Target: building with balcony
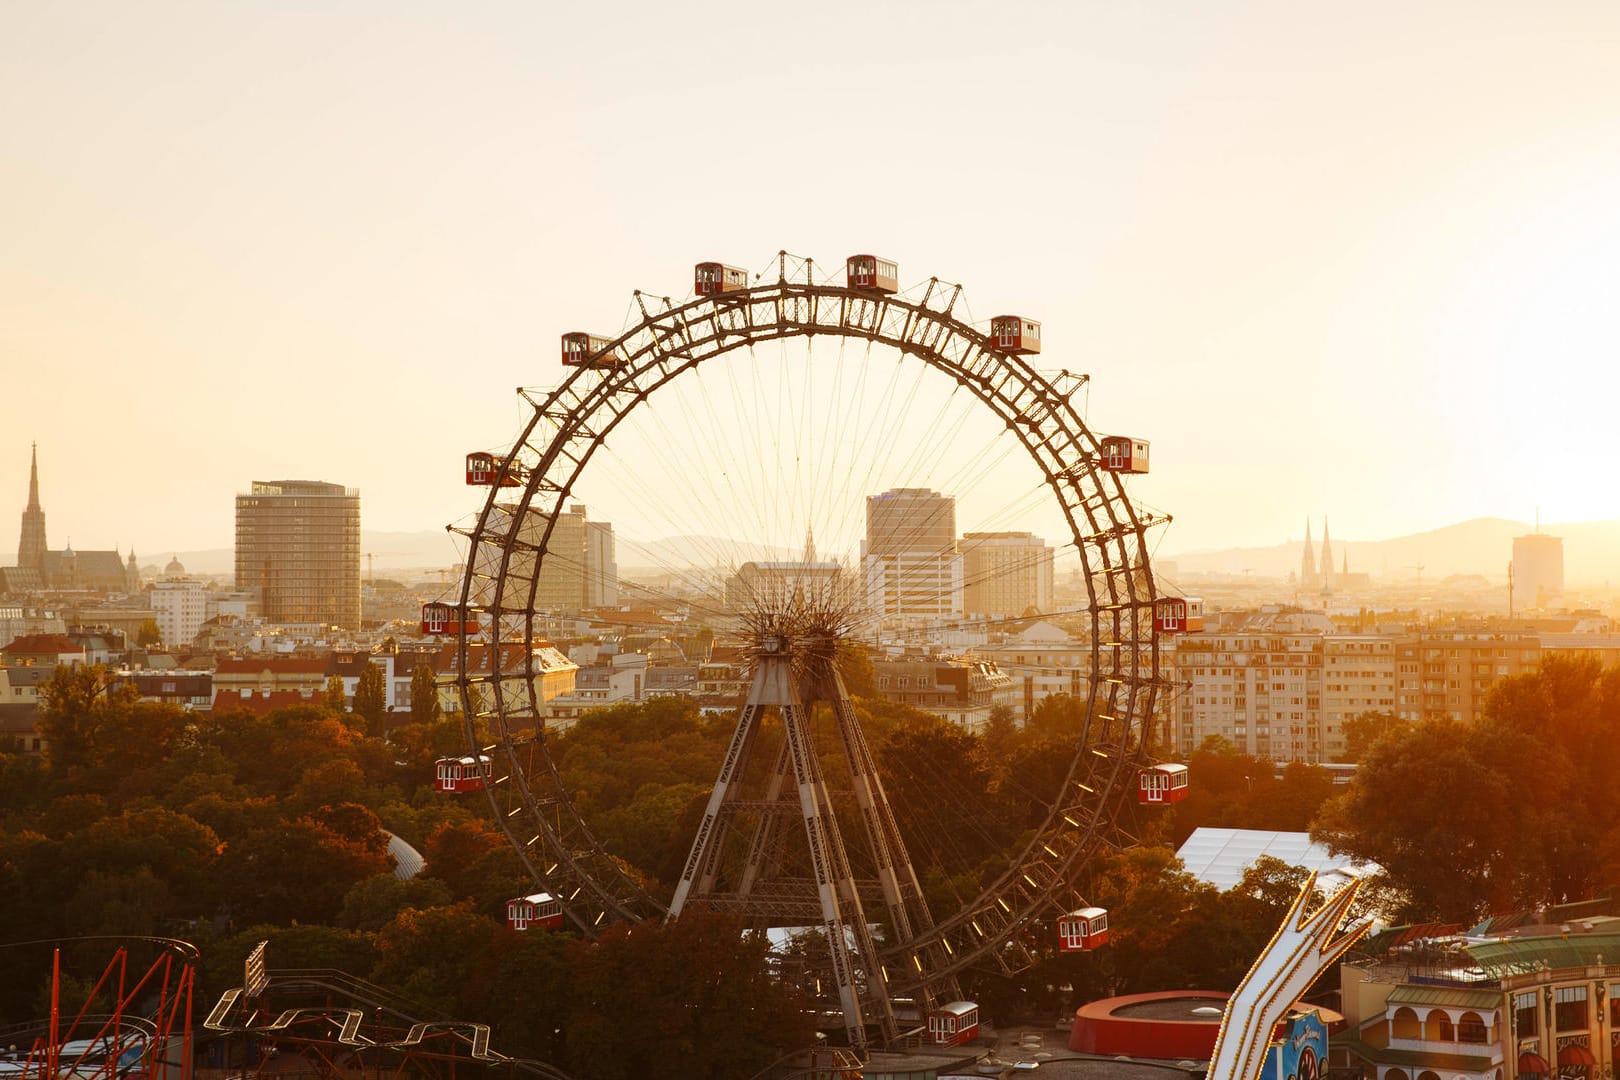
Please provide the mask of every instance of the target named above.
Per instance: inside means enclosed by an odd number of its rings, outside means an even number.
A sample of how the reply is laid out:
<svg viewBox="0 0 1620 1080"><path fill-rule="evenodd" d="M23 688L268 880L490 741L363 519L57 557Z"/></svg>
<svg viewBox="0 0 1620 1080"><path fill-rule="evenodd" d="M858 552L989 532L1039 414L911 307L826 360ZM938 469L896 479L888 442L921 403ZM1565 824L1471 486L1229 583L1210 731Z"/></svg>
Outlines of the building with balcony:
<svg viewBox="0 0 1620 1080"><path fill-rule="evenodd" d="M1341 1002L1348 1028L1331 1040L1330 1066L1367 1080L1493 1080L1613 1077L1620 1035L1620 919L1609 913L1614 904L1603 901L1489 920L1465 932L1456 927L1409 927L1386 931L1361 954L1347 958L1341 967Z"/></svg>

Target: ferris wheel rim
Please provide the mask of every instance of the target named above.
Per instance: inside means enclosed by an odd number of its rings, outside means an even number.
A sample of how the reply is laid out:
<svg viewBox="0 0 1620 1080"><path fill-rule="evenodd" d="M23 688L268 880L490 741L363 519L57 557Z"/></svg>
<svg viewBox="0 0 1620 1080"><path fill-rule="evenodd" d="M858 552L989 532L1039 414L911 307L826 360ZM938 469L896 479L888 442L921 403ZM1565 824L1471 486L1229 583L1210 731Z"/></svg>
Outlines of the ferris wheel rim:
<svg viewBox="0 0 1620 1080"><path fill-rule="evenodd" d="M988 335L952 314L960 289L931 278L921 301L814 279L807 260L804 282L789 280L785 263L779 280L676 303L662 297L662 310L648 311L645 294L635 294L643 315L595 355L622 359L610 367L579 366L540 399L523 392L535 411L507 457L529 470L514 517L527 516L544 488L553 518L612 431L660 388L703 363L760 342L799 336L842 336L896 348L955 381L1006 422L1063 508L1084 573L1091 621L1091 678L1086 700L1088 718L1101 715L1117 746L1108 769L1086 761L1087 738L1077 741L1064 786L1046 809L1046 821L1004 873L973 901L937 921L932 940L899 942L888 951L919 966L921 953L930 953L929 974L958 972L1026 933L1030 924L1060 905L1075 876L1114 829L1130 788L1121 778L1145 761L1158 677L1158 636L1150 617L1157 591L1143 534L1158 521L1139 513L1117 477L1098 466L1098 438L1068 400L1085 379L1062 371L1056 378L1075 381L1065 390L1024 358L993 348ZM521 618L525 681L534 708L535 595L553 522L548 521L537 544L518 545L515 527L490 540L490 522L504 492L493 485L474 529L464 532L470 543L460 602L472 604L479 545L493 543L501 549L493 604L485 609L497 627L507 615ZM472 685L485 680L495 689L498 744L510 758L532 816L537 816L523 771L517 768L505 704L498 643L492 643L491 676L481 681L466 672L468 635L458 633L458 685L470 736L473 728ZM665 906L622 873L612 889L598 889L598 906L618 918L656 917ZM556 808L603 861L611 862L561 785L538 714L526 745L537 746L561 798ZM527 852L540 838L561 847L559 837L546 829L522 842L498 812L497 819L538 884L548 884L558 867L542 873ZM505 590L515 551L531 559L525 604L509 607ZM1031 444L1042 425L1056 426L1071 461L1052 451L1052 433ZM1092 807L1083 795L1067 814L1063 796L1073 783L1095 797ZM561 450L579 444L560 484L554 477ZM545 421L556 429L541 450L530 441ZM1113 678L1102 680L1104 648L1113 648ZM1062 859L1053 852L1051 839L1061 833L1070 849ZM603 919L583 920L570 912L576 926L588 933ZM996 930L987 941L979 922L994 914ZM1098 597L1097 562L1110 595ZM841 315L830 322L822 303L834 304ZM996 381L974 366L1008 376ZM574 868L594 888L590 873ZM1019 388L1004 397L1009 381Z"/></svg>

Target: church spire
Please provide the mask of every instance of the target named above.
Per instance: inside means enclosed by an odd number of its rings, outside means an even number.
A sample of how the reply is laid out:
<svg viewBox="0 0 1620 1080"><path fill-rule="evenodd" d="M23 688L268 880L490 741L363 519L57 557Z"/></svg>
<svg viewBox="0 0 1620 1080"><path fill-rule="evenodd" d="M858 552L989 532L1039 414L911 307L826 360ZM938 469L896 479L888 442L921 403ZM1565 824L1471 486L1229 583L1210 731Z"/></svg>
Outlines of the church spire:
<svg viewBox="0 0 1620 1080"><path fill-rule="evenodd" d="M28 503L25 508L28 511L40 511L39 490L37 464L37 442L31 444L31 460L30 479Z"/></svg>
<svg viewBox="0 0 1620 1080"><path fill-rule="evenodd" d="M1324 520L1324 532L1322 546L1320 575L1321 585L1324 590L1332 588L1334 576L1334 569L1328 520L1325 515Z"/></svg>
<svg viewBox="0 0 1620 1080"><path fill-rule="evenodd" d="M21 516L21 526L17 554L17 564L19 568L37 570L43 577L45 566L46 538L44 513L40 504L37 465L37 443L32 446L29 495L28 503Z"/></svg>
<svg viewBox="0 0 1620 1080"><path fill-rule="evenodd" d="M813 535L813 528L807 523L806 534L806 540L803 561L806 565L816 561L816 550Z"/></svg>
<svg viewBox="0 0 1620 1080"><path fill-rule="evenodd" d="M1315 585L1317 576L1317 566L1313 547L1310 520L1307 516L1305 539L1303 547L1299 582L1301 588L1307 590L1313 589Z"/></svg>

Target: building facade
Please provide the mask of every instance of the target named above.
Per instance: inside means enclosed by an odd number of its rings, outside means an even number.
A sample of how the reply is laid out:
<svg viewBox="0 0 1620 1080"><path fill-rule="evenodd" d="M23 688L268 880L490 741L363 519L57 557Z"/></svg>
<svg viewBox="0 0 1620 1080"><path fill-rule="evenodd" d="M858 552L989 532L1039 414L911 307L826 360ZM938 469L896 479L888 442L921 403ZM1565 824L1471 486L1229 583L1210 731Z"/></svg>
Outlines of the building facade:
<svg viewBox="0 0 1620 1080"><path fill-rule="evenodd" d="M958 545L963 565L963 613L966 618L991 620L1017 618L1026 614L1050 611L1053 605L1054 552L1043 540L1029 532L970 532L963 534Z"/></svg>
<svg viewBox="0 0 1620 1080"><path fill-rule="evenodd" d="M264 620L275 623L305 623L360 628L361 612L360 496L357 490L319 481L254 481L251 492L236 496L235 580L238 588L255 591Z"/></svg>
<svg viewBox="0 0 1620 1080"><path fill-rule="evenodd" d="M1562 538L1540 534L1532 534L1513 538L1511 563L1513 611L1519 612L1557 607L1562 599L1564 590L1564 559Z"/></svg>
<svg viewBox="0 0 1620 1080"><path fill-rule="evenodd" d="M867 611L883 626L919 625L957 619L962 615L963 563L956 544L954 498L921 488L902 488L867 497L863 566Z"/></svg>
<svg viewBox="0 0 1620 1080"><path fill-rule="evenodd" d="M208 605L206 588L203 582L185 577L165 577L152 584L149 596L149 603L164 646L174 647L190 645L208 617Z"/></svg>
<svg viewBox="0 0 1620 1080"><path fill-rule="evenodd" d="M1620 941L1620 919L1608 914L1581 915L1580 908L1607 907L1607 901L1487 920L1464 935L1433 926L1389 931L1394 944L1341 965L1341 999L1348 1027L1331 1040L1330 1065L1341 1074L1372 1080L1546 1080L1552 1076L1590 1080L1613 1076L1620 1049Z"/></svg>

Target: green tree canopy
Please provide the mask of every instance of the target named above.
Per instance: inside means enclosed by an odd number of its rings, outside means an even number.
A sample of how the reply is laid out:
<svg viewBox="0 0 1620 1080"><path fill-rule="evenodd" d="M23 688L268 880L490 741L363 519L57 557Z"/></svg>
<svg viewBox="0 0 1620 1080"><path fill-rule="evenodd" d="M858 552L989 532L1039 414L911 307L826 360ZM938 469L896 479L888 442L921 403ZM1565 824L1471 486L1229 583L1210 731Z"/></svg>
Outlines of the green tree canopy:
<svg viewBox="0 0 1620 1080"><path fill-rule="evenodd" d="M387 714L385 682L381 666L368 663L363 668L358 678L353 699L353 713L364 720L365 731L373 736L382 734Z"/></svg>

